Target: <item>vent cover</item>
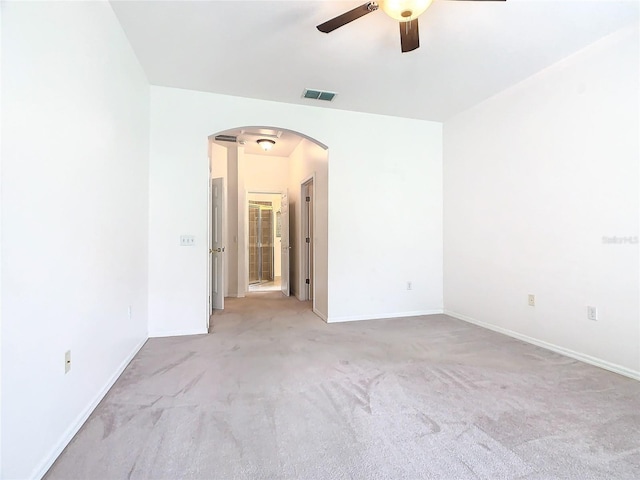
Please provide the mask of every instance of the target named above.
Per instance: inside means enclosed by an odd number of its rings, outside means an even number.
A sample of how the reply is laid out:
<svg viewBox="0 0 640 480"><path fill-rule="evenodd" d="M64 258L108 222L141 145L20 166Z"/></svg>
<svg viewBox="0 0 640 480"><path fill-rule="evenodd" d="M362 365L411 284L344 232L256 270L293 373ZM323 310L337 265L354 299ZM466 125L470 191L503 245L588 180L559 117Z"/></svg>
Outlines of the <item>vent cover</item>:
<svg viewBox="0 0 640 480"><path fill-rule="evenodd" d="M274 130L266 129L258 129L255 131L250 131L242 129L240 131L240 135L255 136L267 138L273 138L278 139L282 136L283 132L279 130L278 131Z"/></svg>
<svg viewBox="0 0 640 480"><path fill-rule="evenodd" d="M218 135L214 137L215 141L222 141L231 142L235 143L237 141L237 137L236 136L226 135Z"/></svg>
<svg viewBox="0 0 640 480"><path fill-rule="evenodd" d="M303 98L327 101L332 101L337 94L337 93L333 92L325 91L314 89L305 89L303 93Z"/></svg>

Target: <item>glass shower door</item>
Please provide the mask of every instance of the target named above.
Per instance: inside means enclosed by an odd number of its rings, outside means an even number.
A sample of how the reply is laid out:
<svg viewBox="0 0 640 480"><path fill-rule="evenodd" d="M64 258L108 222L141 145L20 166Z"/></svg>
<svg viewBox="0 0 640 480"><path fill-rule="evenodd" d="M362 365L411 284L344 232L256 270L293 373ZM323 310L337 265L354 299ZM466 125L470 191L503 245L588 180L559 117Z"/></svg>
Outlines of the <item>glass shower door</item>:
<svg viewBox="0 0 640 480"><path fill-rule="evenodd" d="M273 219L273 212L272 207L260 207L260 260L261 264L260 275L260 281L263 282L273 281L274 276L273 275L274 270L273 266L274 256L273 249L274 245L273 236L273 228L274 224Z"/></svg>
<svg viewBox="0 0 640 480"><path fill-rule="evenodd" d="M249 206L249 256L248 255L249 262L249 284L254 284L260 282L259 255L259 224L260 206L250 203Z"/></svg>
<svg viewBox="0 0 640 480"><path fill-rule="evenodd" d="M273 209L270 203L264 202L256 202L250 201L249 204L249 273L249 283L250 285L273 281L274 277L274 220Z"/></svg>

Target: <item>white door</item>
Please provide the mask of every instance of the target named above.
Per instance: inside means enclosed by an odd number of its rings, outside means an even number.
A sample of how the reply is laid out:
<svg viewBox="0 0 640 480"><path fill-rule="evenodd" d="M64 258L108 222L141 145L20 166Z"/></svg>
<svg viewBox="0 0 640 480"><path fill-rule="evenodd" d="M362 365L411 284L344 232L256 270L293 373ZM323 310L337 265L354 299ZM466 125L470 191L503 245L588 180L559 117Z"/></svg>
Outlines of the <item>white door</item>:
<svg viewBox="0 0 640 480"><path fill-rule="evenodd" d="M212 180L212 222L210 255L211 259L211 308L220 310L224 309L224 254L225 248L223 244L223 237L224 195L224 178L216 178Z"/></svg>
<svg viewBox="0 0 640 480"><path fill-rule="evenodd" d="M290 294L290 276L289 263L290 251L289 228L289 214L288 191L281 194L281 248L282 252L281 259L281 290L284 295L289 296Z"/></svg>
<svg viewBox="0 0 640 480"><path fill-rule="evenodd" d="M301 198L302 208L302 221L304 249L303 261L303 265L304 279L303 277L305 295L303 296L304 300L313 300L313 179L302 185L302 194Z"/></svg>

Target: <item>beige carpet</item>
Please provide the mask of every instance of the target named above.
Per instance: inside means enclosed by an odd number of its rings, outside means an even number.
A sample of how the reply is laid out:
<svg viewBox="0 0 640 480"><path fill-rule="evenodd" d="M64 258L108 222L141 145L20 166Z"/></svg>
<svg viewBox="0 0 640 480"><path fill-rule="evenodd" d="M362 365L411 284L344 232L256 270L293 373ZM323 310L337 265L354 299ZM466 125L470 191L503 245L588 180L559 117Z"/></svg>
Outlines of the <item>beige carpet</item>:
<svg viewBox="0 0 640 480"><path fill-rule="evenodd" d="M309 305L276 293L260 293L245 299L228 299L224 313L214 316L213 334L197 336L149 340L46 476L47 480L68 479L605 479L640 479L640 383L442 315L326 325L309 311Z"/></svg>

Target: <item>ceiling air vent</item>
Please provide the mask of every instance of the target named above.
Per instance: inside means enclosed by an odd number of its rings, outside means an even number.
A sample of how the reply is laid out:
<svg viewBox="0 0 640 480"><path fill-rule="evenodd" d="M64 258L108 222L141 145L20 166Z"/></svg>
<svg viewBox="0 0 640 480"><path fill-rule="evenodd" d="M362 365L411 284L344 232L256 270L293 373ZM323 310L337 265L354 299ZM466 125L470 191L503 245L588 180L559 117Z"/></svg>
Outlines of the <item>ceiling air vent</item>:
<svg viewBox="0 0 640 480"><path fill-rule="evenodd" d="M237 141L237 137L236 136L226 135L219 135L215 136L215 141L222 141L231 142L235 143Z"/></svg>
<svg viewBox="0 0 640 480"><path fill-rule="evenodd" d="M320 100L328 101L332 101L337 94L335 92L331 92L312 89L305 89L303 93L303 98L313 99Z"/></svg>

